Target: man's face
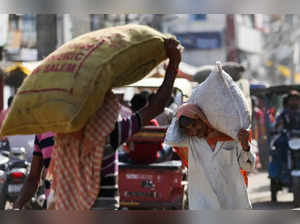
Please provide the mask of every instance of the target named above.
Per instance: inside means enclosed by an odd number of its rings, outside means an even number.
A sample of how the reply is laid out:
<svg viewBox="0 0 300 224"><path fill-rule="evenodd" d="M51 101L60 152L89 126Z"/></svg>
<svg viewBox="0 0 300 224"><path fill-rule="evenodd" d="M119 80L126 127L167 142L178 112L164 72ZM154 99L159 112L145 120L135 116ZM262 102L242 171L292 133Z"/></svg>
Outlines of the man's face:
<svg viewBox="0 0 300 224"><path fill-rule="evenodd" d="M298 111L300 108L300 97L291 97L288 102L288 106L289 110L294 111Z"/></svg>
<svg viewBox="0 0 300 224"><path fill-rule="evenodd" d="M200 138L202 138L206 136L207 134L208 128L206 124L201 120L194 120L191 124L185 127L184 128L185 133L189 136L191 137L196 136Z"/></svg>

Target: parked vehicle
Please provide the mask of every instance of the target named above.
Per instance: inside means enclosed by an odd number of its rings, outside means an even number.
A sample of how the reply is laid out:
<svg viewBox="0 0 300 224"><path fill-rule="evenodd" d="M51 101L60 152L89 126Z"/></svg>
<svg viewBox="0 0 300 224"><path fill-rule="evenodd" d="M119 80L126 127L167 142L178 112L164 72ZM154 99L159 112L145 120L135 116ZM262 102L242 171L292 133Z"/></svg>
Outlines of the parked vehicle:
<svg viewBox="0 0 300 224"><path fill-rule="evenodd" d="M186 208L187 193L187 169L182 165L182 161L178 158L177 160L173 159L170 161L164 161L159 163L141 164L119 163L119 183L120 201L121 209L178 209L178 210ZM154 144L161 141L164 136L166 129L148 126L144 128L141 132L134 136L133 141L152 143Z"/></svg>
<svg viewBox="0 0 300 224"><path fill-rule="evenodd" d="M282 109L282 96L283 96L293 90L297 90L300 91L300 85L283 85L281 86L273 86L268 88L252 90L252 94L264 98L265 106L264 110L265 116L265 124L267 133L267 137L269 149L269 174L270 182L271 200L276 203L277 199L277 192L284 188L288 188L289 192L292 192L294 196L294 202L295 206L300 206L300 127L295 127L293 128L280 130L279 132L274 130L270 119L269 112L271 108L276 108L278 110Z"/></svg>
<svg viewBox="0 0 300 224"><path fill-rule="evenodd" d="M10 151L2 151L1 156L3 161L0 168L2 175L2 185L0 193L0 209L5 209L6 203L14 203L20 193L30 168L30 163L25 160L26 156L25 148L11 148Z"/></svg>

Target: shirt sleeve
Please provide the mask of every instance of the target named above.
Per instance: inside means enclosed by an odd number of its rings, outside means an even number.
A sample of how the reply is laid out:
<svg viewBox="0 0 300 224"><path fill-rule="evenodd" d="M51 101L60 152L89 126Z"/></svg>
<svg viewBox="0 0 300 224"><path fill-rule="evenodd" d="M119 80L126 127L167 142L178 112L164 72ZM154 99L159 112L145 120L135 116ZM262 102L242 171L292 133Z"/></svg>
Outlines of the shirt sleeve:
<svg viewBox="0 0 300 224"><path fill-rule="evenodd" d="M114 150L115 149L116 150L121 144L125 142L132 136L140 130L142 126L142 121L140 115L137 113L134 114L129 117L125 118L124 118L120 121L116 122L115 127L113 131L110 136L110 143Z"/></svg>
<svg viewBox="0 0 300 224"><path fill-rule="evenodd" d="M251 145L250 147L250 151L248 152L244 151L240 143L237 143L237 146L238 160L240 168L248 172L251 172L255 167L256 156L255 155L252 151L251 153Z"/></svg>
<svg viewBox="0 0 300 224"><path fill-rule="evenodd" d="M33 155L36 156L42 156L41 146L39 141L38 136L35 136L34 144L34 148Z"/></svg>
<svg viewBox="0 0 300 224"><path fill-rule="evenodd" d="M175 118L173 118L171 123L168 128L165 139L164 138L164 143L173 147L189 147L190 139L190 137L188 136L180 129L178 120Z"/></svg>

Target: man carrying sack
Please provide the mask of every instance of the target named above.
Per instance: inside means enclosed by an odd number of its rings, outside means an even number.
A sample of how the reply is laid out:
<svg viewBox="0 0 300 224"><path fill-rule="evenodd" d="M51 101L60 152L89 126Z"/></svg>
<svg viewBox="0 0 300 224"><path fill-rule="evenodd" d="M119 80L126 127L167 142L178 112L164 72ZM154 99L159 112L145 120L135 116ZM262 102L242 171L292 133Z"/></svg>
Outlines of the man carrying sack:
<svg viewBox="0 0 300 224"><path fill-rule="evenodd" d="M51 191L49 199L48 208L59 210L95 210L118 209L119 205L118 188L118 183L117 179L118 173L117 154L116 149L131 136L140 130L143 125L149 124L149 121L162 112L170 99L173 86L177 73L178 66L181 60L181 54L177 40L170 39L165 42L166 53L169 60L164 81L155 96L151 99L150 103L130 117L117 122L120 106L116 96L110 91L106 94L104 102L87 124L81 131L70 134L57 134L55 141L55 146L48 176L52 181Z"/></svg>
<svg viewBox="0 0 300 224"><path fill-rule="evenodd" d="M241 169L245 171L249 172L255 167L255 155L251 152L251 148L249 143L250 137L249 127L251 123L249 106L241 90L227 73L222 70L221 63L217 62L216 68L203 83L194 89L189 101L178 108L176 115L168 129L165 140L166 143L174 147L183 147L188 148L188 164L189 200L189 209L193 210L206 209L250 209L251 205L247 193L246 184L240 171Z"/></svg>

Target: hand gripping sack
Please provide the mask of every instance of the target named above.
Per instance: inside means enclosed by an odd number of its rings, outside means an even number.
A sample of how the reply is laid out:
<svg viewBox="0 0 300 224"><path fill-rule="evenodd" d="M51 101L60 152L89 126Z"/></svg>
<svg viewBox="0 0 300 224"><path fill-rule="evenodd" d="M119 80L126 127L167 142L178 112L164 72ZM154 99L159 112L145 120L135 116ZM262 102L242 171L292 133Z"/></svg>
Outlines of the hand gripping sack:
<svg viewBox="0 0 300 224"><path fill-rule="evenodd" d="M221 64L218 61L216 68L202 84L195 88L193 92L189 101L191 103L197 104L203 111L207 117L211 125L217 130L222 132L235 139L237 139L237 134L241 128L248 129L250 125L250 110L245 97L241 90L238 86L227 73L222 70Z"/></svg>
<svg viewBox="0 0 300 224"><path fill-rule="evenodd" d="M23 83L18 92L15 98L9 114L5 121L1 131L1 135L8 135L41 133L49 131L57 133L67 133L77 131L84 127L87 121L96 111L101 105L106 92L111 88L125 85L136 82L144 77L156 66L166 58L166 54L164 46L164 39L170 38L147 26L137 25L126 25L124 26L114 27L88 33L78 37L65 44L47 57L42 62Z"/></svg>

